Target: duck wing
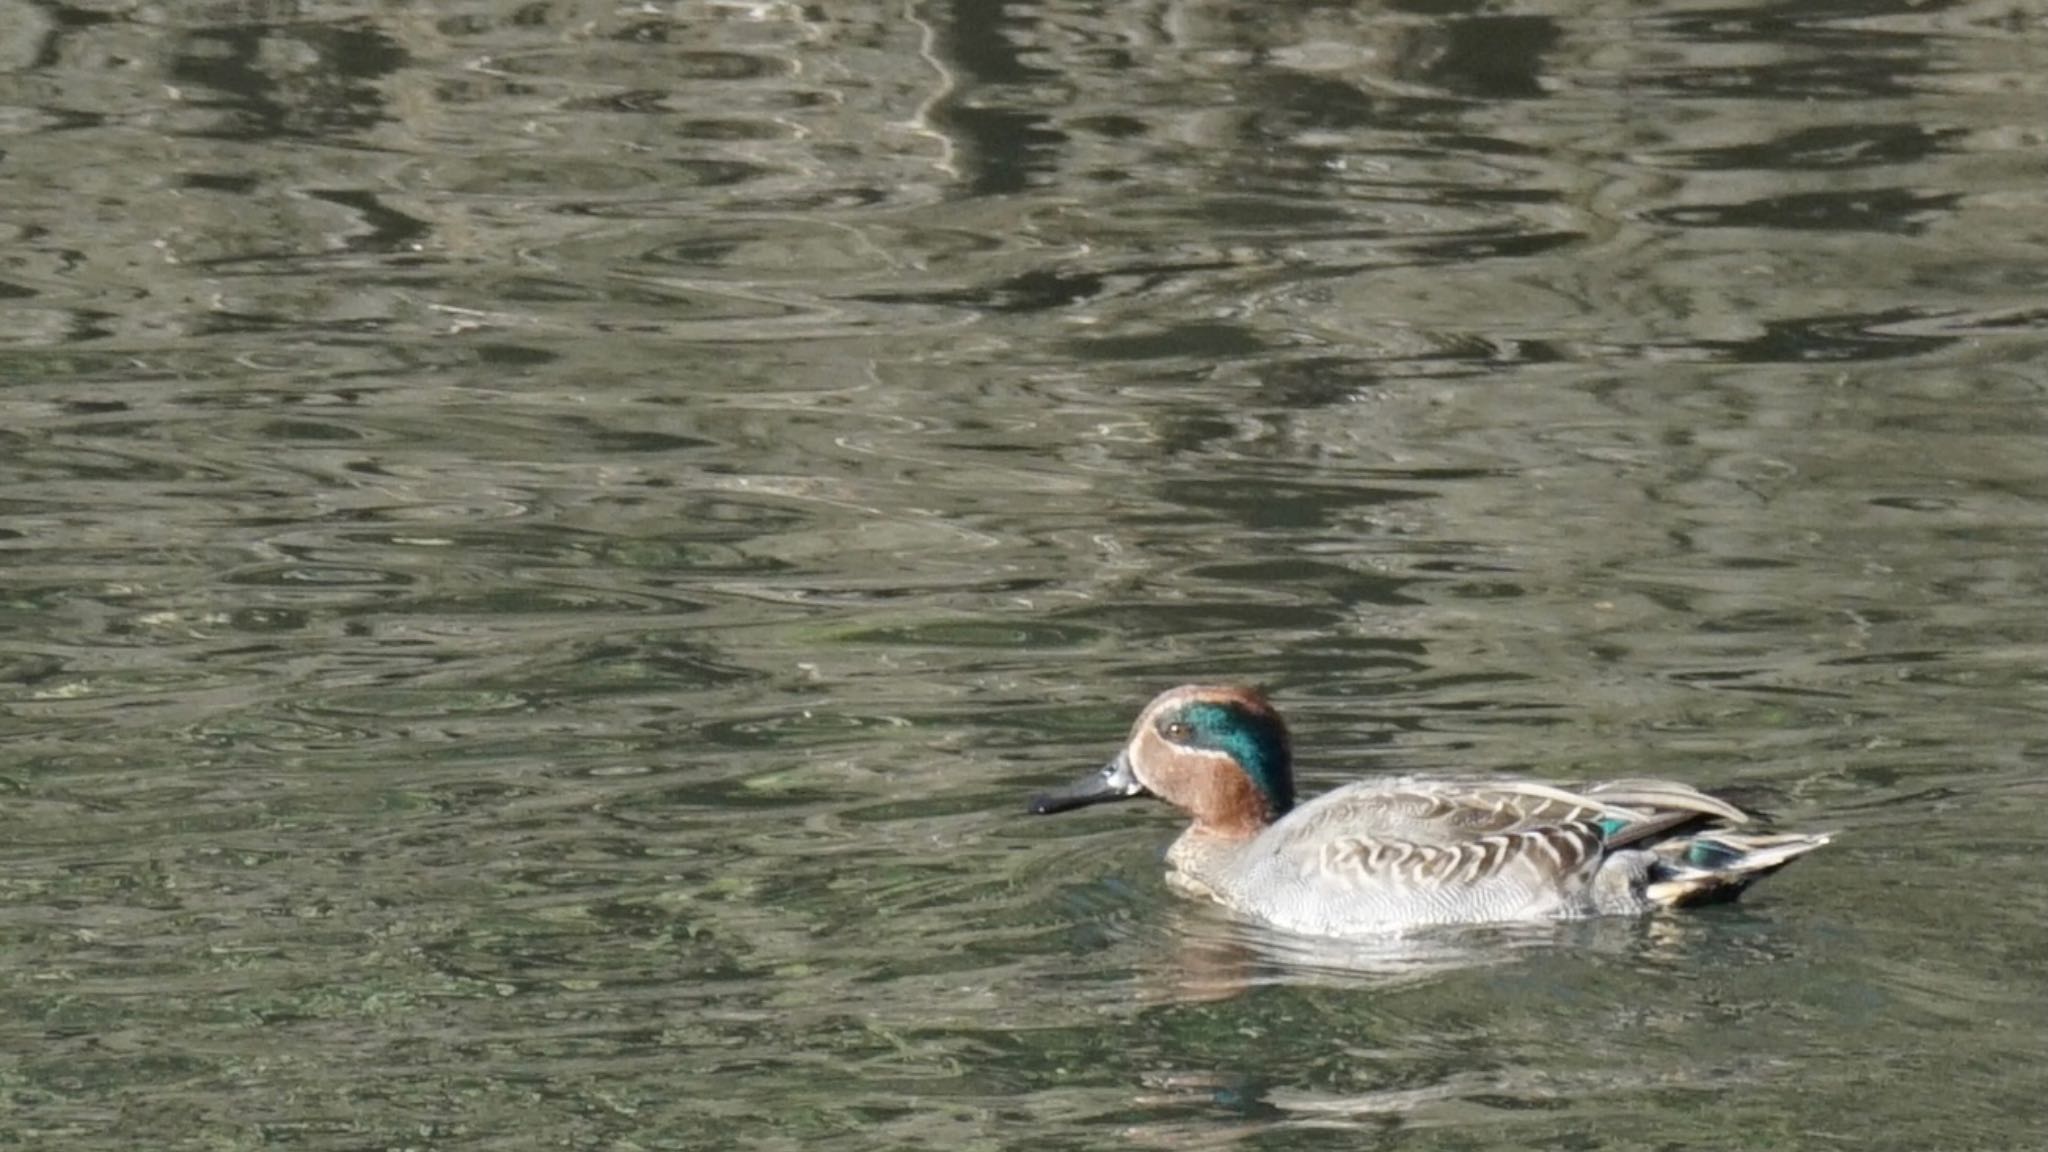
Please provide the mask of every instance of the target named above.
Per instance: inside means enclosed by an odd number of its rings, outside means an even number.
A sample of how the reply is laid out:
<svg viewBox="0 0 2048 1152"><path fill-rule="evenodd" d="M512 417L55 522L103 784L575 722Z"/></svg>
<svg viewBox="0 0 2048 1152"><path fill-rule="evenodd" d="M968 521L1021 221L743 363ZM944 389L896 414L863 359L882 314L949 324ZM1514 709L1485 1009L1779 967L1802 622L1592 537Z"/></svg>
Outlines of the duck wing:
<svg viewBox="0 0 2048 1152"><path fill-rule="evenodd" d="M1483 884L1513 870L1534 884L1582 877L1615 849L1665 837L1678 829L1713 820L1742 824L1749 816L1734 807L1680 783L1650 780L1617 780L1577 791L1526 780L1451 781L1367 782L1341 788L1299 809L1284 822L1297 846L1316 846L1321 872L1358 881L1436 888Z"/></svg>
<svg viewBox="0 0 2048 1152"><path fill-rule="evenodd" d="M1528 780L1447 781L1441 780L1396 780L1358 783L1335 790L1298 809L1285 820L1307 837L1359 834L1395 837L1422 843L1450 844L1481 836L1592 820L1616 832L1669 814L1685 820L1717 819L1736 824L1748 821L1746 813L1687 786L1666 781L1622 780L1596 785L1577 791Z"/></svg>
<svg viewBox="0 0 2048 1152"><path fill-rule="evenodd" d="M1602 829L1595 821L1575 821L1481 834L1453 842L1428 842L1381 836L1359 836L1336 839L1323 847L1320 864L1324 874L1348 879L1350 883L1440 892L1481 887L1510 876L1521 880L1533 891L1590 873L1605 855Z"/></svg>

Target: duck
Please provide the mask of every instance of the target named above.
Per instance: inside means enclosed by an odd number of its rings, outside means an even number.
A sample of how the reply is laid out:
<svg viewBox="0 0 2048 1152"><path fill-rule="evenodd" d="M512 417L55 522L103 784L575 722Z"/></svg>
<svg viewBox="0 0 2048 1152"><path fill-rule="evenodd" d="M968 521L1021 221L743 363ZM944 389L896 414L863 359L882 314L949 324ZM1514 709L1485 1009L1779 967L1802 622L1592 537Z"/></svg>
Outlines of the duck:
<svg viewBox="0 0 2048 1152"><path fill-rule="evenodd" d="M1758 834L1731 830L1754 822L1750 813L1680 782L1622 778L1572 789L1532 779L1395 776L1360 780L1297 805L1290 734L1279 712L1261 690L1244 686L1187 684L1160 693L1139 714L1121 751L1101 771L1030 800L1031 814L1050 815L1102 803L1151 796L1176 806L1192 821L1165 853L1170 887L1281 931L1321 937L1368 937L1439 925L1525 922L1642 914L1734 899L1751 883L1831 841L1833 833Z"/></svg>

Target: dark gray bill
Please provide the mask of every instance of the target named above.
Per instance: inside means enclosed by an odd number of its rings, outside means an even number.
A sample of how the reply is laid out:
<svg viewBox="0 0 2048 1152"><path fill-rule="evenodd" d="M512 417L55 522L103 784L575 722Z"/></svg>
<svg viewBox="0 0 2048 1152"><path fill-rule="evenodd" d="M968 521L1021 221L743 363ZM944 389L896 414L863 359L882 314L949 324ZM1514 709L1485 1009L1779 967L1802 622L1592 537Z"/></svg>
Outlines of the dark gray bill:
<svg viewBox="0 0 2048 1152"><path fill-rule="evenodd" d="M1127 799L1145 794L1145 788L1137 781L1126 754L1121 753L1103 769L1071 785L1041 794L1031 800L1029 813L1041 815L1057 813L1100 803Z"/></svg>

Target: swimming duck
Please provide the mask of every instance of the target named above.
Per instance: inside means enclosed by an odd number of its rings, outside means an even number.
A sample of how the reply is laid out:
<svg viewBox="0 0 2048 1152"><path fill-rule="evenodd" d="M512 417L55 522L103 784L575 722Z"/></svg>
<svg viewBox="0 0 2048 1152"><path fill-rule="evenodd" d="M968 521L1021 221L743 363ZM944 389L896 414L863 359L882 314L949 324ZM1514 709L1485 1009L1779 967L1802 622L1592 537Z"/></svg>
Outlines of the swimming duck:
<svg viewBox="0 0 2048 1152"><path fill-rule="evenodd" d="M1140 714L1122 751L1101 772L1032 800L1030 811L1041 815L1148 794L1165 799L1194 821L1165 854L1173 887L1284 930L1317 936L1371 936L1424 925L1545 920L1636 913L1732 898L1748 884L1829 841L1830 834L1747 835L1723 830L1751 820L1741 809L1682 784L1655 780L1618 780L1571 790L1535 781L1396 778L1355 782L1296 807L1289 732L1274 706L1257 689L1188 684L1159 694Z"/></svg>

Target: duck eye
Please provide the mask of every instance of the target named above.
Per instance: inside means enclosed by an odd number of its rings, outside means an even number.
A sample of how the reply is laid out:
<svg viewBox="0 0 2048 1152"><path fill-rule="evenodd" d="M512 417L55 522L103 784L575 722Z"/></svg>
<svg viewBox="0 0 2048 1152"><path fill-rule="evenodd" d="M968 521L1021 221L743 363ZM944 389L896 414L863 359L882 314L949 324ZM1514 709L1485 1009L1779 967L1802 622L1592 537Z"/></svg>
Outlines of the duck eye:
<svg viewBox="0 0 2048 1152"><path fill-rule="evenodd" d="M1191 729L1189 725L1180 721L1170 721L1164 725L1162 731L1167 738L1177 741L1183 740L1191 735Z"/></svg>

